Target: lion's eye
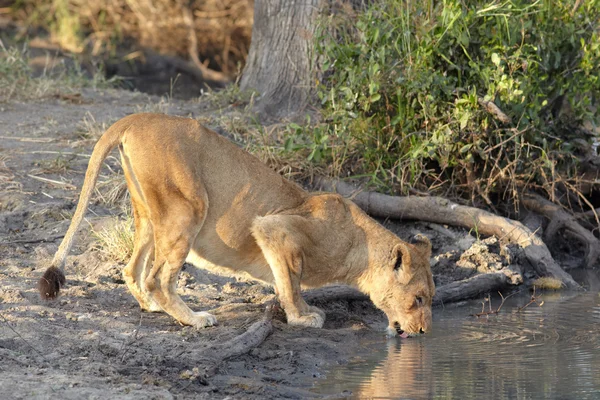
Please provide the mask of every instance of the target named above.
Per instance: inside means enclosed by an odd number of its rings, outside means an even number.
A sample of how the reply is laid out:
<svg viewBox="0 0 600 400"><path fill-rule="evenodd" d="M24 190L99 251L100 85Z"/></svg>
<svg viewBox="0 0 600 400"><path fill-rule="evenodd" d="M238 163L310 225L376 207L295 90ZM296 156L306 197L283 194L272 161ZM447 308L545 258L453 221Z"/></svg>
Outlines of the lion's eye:
<svg viewBox="0 0 600 400"><path fill-rule="evenodd" d="M415 300L416 300L417 305L422 305L423 303L423 298L419 296L417 296Z"/></svg>

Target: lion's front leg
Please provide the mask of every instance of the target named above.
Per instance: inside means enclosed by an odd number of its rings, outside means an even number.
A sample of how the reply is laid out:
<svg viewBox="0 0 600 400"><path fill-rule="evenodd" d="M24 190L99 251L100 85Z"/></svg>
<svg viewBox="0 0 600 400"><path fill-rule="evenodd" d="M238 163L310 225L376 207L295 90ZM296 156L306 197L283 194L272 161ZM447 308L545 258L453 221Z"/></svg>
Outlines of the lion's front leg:
<svg viewBox="0 0 600 400"><path fill-rule="evenodd" d="M299 232L294 230L293 220L301 217L289 215L272 215L257 219L253 225L253 234L262 252L272 271L279 300L287 316L288 324L321 328L325 320L325 313L316 307L309 306L301 297L301 279L304 259Z"/></svg>
<svg viewBox="0 0 600 400"><path fill-rule="evenodd" d="M276 278L277 291L279 300L286 313L288 324L320 328L323 326L325 319L325 313L320 309L316 307L307 305L301 297L299 299L298 304L294 304L290 299L292 297L289 293L283 294L279 288L282 286Z"/></svg>

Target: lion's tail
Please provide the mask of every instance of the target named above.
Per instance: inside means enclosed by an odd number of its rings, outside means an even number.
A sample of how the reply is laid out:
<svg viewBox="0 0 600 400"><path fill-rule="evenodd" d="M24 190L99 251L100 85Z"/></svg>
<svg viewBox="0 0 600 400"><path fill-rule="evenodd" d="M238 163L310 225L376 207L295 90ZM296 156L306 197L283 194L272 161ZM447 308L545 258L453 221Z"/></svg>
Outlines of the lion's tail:
<svg viewBox="0 0 600 400"><path fill-rule="evenodd" d="M120 142L123 135L131 123L130 118L123 118L111 126L102 136L98 141L95 146L90 159L81 192L78 204L70 225L55 255L51 265L46 271L38 283L38 288L43 299L51 299L56 297L60 289L65 283L66 279L63 271L65 260L73 242L74 237L84 217L89 201L91 197L103 163L108 155Z"/></svg>

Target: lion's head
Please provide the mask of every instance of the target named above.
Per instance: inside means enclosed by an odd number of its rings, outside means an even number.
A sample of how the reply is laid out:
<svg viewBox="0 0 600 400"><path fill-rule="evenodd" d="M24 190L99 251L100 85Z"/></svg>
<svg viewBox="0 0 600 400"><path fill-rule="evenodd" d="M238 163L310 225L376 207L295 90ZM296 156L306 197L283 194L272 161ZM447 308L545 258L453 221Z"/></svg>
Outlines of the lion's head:
<svg viewBox="0 0 600 400"><path fill-rule="evenodd" d="M373 303L387 315L389 324L387 330L389 337L398 335L405 337L427 332L431 329L432 319L431 309L435 288L430 266L431 246L429 239L422 235L416 235L409 244L398 239L394 241L390 252L389 247L383 252L377 255L378 260L370 266L369 293Z"/></svg>

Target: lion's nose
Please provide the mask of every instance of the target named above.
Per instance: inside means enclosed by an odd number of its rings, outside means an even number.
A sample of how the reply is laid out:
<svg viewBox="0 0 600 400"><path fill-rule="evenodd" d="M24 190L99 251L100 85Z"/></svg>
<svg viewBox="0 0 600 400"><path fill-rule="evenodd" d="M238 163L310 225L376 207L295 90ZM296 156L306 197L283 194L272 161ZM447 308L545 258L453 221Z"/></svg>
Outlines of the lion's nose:
<svg viewBox="0 0 600 400"><path fill-rule="evenodd" d="M425 332L422 327L421 329L420 327L419 332L420 334L424 334Z"/></svg>

